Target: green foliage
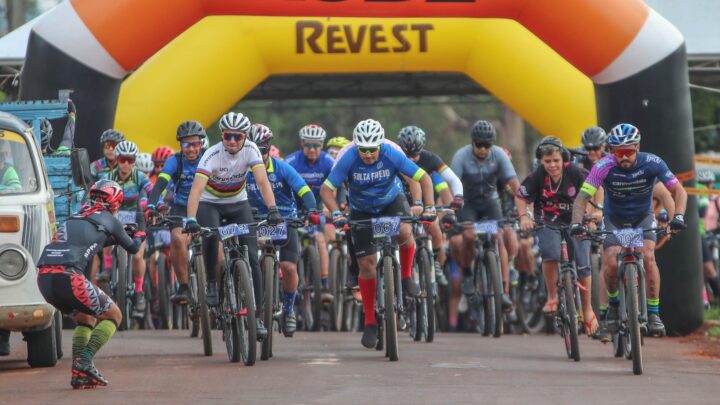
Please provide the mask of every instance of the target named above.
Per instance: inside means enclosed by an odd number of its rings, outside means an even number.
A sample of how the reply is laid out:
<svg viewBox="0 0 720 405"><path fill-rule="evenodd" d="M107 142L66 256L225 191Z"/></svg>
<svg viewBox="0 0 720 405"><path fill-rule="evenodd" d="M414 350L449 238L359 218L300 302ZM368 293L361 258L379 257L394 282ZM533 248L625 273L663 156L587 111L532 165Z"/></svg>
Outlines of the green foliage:
<svg viewBox="0 0 720 405"><path fill-rule="evenodd" d="M691 94L692 98L693 120L695 144L696 152L715 151L720 151L720 127L712 127L720 124L720 94L699 89L692 89Z"/></svg>
<svg viewBox="0 0 720 405"><path fill-rule="evenodd" d="M720 308L716 307L714 307L704 311L704 319L707 320L720 320Z"/></svg>

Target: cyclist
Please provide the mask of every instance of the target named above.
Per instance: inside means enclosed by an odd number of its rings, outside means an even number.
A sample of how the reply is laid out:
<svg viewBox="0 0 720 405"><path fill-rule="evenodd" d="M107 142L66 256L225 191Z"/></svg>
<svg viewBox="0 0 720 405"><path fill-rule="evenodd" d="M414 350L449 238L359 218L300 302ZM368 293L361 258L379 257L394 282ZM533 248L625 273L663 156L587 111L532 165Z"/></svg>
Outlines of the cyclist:
<svg viewBox="0 0 720 405"><path fill-rule="evenodd" d="M147 203L147 197L152 189L152 185L145 174L134 167L138 153L138 149L135 143L130 141L122 141L116 146L114 151L118 165L108 174L108 178L118 183L123 190L124 198L120 206L120 210L136 212L138 227L141 231L145 231L145 222L142 213ZM133 308L132 317L137 318L143 318L146 305L143 289L146 267L144 256L144 243L132 258L132 271L135 290L133 296Z"/></svg>
<svg viewBox="0 0 720 405"><path fill-rule="evenodd" d="M463 187L460 180L438 155L425 149L426 141L426 134L421 128L414 126L407 126L400 130L398 136L398 143L407 157L414 162L427 173L432 174L438 173L448 184L454 196L451 204L451 208L458 210L463 206ZM427 228L432 240L432 249L435 262L439 264L435 266L436 276L439 284L448 284L440 266L444 265L445 261L445 251L443 247L443 240L439 225L436 220ZM422 205L422 201L414 201L412 205Z"/></svg>
<svg viewBox="0 0 720 405"><path fill-rule="evenodd" d="M154 167L151 155L148 153L141 152L137 154L135 167L139 171L143 172L147 176L151 183L154 184L154 179L151 181L149 176L153 170Z"/></svg>
<svg viewBox="0 0 720 405"><path fill-rule="evenodd" d="M321 188L321 195L325 204L332 212L333 224L340 229L347 225L348 221L344 214L339 210L333 192L347 180L349 184L350 218L356 220L392 215L409 215L410 209L402 190L397 174L401 173L421 183L424 207L421 217L422 221L433 222L436 218L432 182L429 175L401 153L382 142L385 136L383 127L377 120L367 119L358 123L353 132L353 139L356 147L348 151L340 158ZM351 232L356 256L360 268L359 283L365 315L365 326L361 343L368 348L375 348L377 328L375 317L376 264L377 259L372 241L372 231L368 228L353 228ZM409 296L417 296L420 288L411 277L415 245L410 224L402 223L400 229L400 234L398 238L402 288Z"/></svg>
<svg viewBox="0 0 720 405"><path fill-rule="evenodd" d="M517 193L519 182L514 168L509 158L501 148L495 145L496 133L494 126L489 121L479 120L473 126L471 132L471 144L459 149L452 159L451 168L461 180L465 191L464 205L458 214L458 222L472 222L482 219L501 220L502 214L498 199L497 183L509 186L513 194ZM475 254L474 243L476 235L471 224L464 227L462 234L452 236L450 241L451 255L463 272L462 292L470 299L475 296L475 288L473 284L471 265ZM503 238L500 234L496 239L498 241L500 264L504 274L508 274L508 258ZM503 293L502 300L503 309L509 312L512 308L512 301L507 293Z"/></svg>
<svg viewBox="0 0 720 405"><path fill-rule="evenodd" d="M317 201L320 202L320 188L323 182L328 176L335 162L326 152L322 151L324 141L327 135L325 130L318 125L309 124L300 129L299 134L302 149L287 156L286 160L300 175L311 188ZM324 300L329 299L328 288L329 256L327 241L334 239L334 230L328 230L326 235L325 222L325 213L321 218L321 223L315 235L315 240L320 260L320 269ZM322 203L318 205L318 210L323 211Z"/></svg>
<svg viewBox="0 0 720 405"><path fill-rule="evenodd" d="M159 175L162 171L165 163L174 153L173 149L168 146L162 146L155 149L152 154L151 157L153 165L153 168L148 177L153 184L155 184Z"/></svg>
<svg viewBox="0 0 720 405"><path fill-rule="evenodd" d="M530 203L539 215L538 222L567 226L571 223L572 204L589 171L569 162L570 155L558 138L549 136L543 139L538 146L535 155L542 164L524 179L516 197L516 203L520 216L521 231L527 232L535 226L533 212L529 207ZM548 299L543 309L544 313L556 313L558 304L557 288L561 247L561 231L548 228L541 228L537 232ZM579 279L582 286L580 293L583 315L588 336L592 336L598 329L599 325L591 304L591 284L592 280L589 260L590 248L590 241L573 238L567 242L573 246L569 251L573 252Z"/></svg>
<svg viewBox="0 0 720 405"><path fill-rule="evenodd" d="M247 224L254 222L245 187L247 175L252 172L261 194L268 208L268 223L273 224L281 223L283 219L276 205L274 196L260 152L255 144L247 139L252 126L250 121L243 113L228 112L220 119L219 126L223 140L209 148L200 159L187 201L187 219L185 230L191 233L198 233L201 226L218 227L223 219L230 223ZM214 306L219 305L218 289L216 281L220 268L218 260L218 237L203 238L203 256L207 273L207 291L206 298L209 305ZM256 304L258 308L262 308L262 280L259 266L257 241L255 236L246 236L241 239L248 248ZM257 338L263 340L267 335L267 331L259 315L257 321Z"/></svg>
<svg viewBox="0 0 720 405"><path fill-rule="evenodd" d="M677 232L686 228L684 217L687 200L687 193L663 160L654 154L639 152L641 136L640 132L634 125L623 123L612 128L608 139L613 155L602 159L593 166L576 199L573 209L571 234L580 236L586 232L581 224L587 203L601 186L605 189L605 199L603 223L604 229L611 231L629 225L635 228L650 228L656 226L656 221L651 209L653 186L657 180L661 180L672 194L675 202L675 211L669 224L670 232ZM644 235L643 261L646 275L648 323L647 328L650 335L665 335L665 328L659 315L660 276L654 253L656 233L647 231ZM622 250L614 235L607 235L603 243L603 261L605 265L605 278L609 299L607 318L607 328L612 332L617 331L619 315L619 305L616 255Z"/></svg>
<svg viewBox="0 0 720 405"><path fill-rule="evenodd" d="M174 188L174 193L169 215L187 217L188 198L198 164L204 153L203 142L208 137L204 128L198 121L184 121L177 128L176 137L180 145L180 152L172 154L166 159L149 198L150 203L145 210L148 218L159 216L158 209L152 202L158 202L166 188ZM171 263L179 284L178 288L171 298L174 303L187 304L190 298L190 293L188 267L188 247L190 243L190 237L182 232L182 221L173 221L169 226L171 233L170 255ZM157 162L164 156L166 151L162 151L155 156ZM156 152L163 148L158 148Z"/></svg>
<svg viewBox="0 0 720 405"><path fill-rule="evenodd" d="M596 126L587 128L583 133L581 137L581 141L584 151L587 152L587 156L581 156L577 163L583 168L589 171L595 163L607 155L606 151L607 135L604 129Z"/></svg>
<svg viewBox="0 0 720 405"><path fill-rule="evenodd" d="M72 341L72 369L71 386L76 389L89 388L107 385L108 381L98 371L93 362L93 358L101 347L108 342L115 332L122 319L122 314L118 306L101 290L90 283L82 273L90 264L91 258L105 246L120 245L132 255L139 251L144 239L144 232L129 230L127 234L122 224L112 215L118 210L123 199L123 189L116 183L109 180L99 180L90 187L89 194L89 204L83 206L80 212L70 217L64 224L65 231L45 247L38 263L38 286L45 300L62 312L73 316L77 324L74 331Z"/></svg>
<svg viewBox="0 0 720 405"><path fill-rule="evenodd" d="M326 152L334 159L336 159L338 152L351 142L343 136L337 136L339 137L334 137L328 140L326 144Z"/></svg>
<svg viewBox="0 0 720 405"><path fill-rule="evenodd" d="M69 156L74 143L74 139L76 115L76 108L74 104L71 100L68 100L68 105L67 112L68 116L62 140L58 148L53 150L50 144L53 134L53 128L51 123L48 119L43 119L40 124L41 142L41 149L44 156Z"/></svg>
<svg viewBox="0 0 720 405"><path fill-rule="evenodd" d="M90 171L92 176L95 180L99 180L101 178L106 178L108 173L117 166L116 157L114 152L116 145L125 140L124 135L118 131L113 129L108 129L101 134L100 141L103 146L103 153L104 157L97 160L91 163Z"/></svg>
<svg viewBox="0 0 720 405"><path fill-rule="evenodd" d="M720 286L718 283L717 270L714 263L711 248L712 239L716 237L710 233L717 229L718 210L717 207L718 200L715 195L713 199L708 195L701 195L698 199L698 204L700 211L700 216L699 229L701 237L702 249L703 271L706 283L710 286L711 291L716 302L720 296ZM709 170L701 170L697 172L697 183L696 187L700 189L713 190L715 181L715 173Z"/></svg>
<svg viewBox="0 0 720 405"><path fill-rule="evenodd" d="M257 145L261 153L276 200L277 206L284 219L296 219L298 214L296 201L294 194L301 198L305 207L309 210L309 216L312 223L318 224L319 220L314 196L309 187L296 171L284 161L268 156L273 136L272 132L266 125L255 123L250 134L250 140ZM283 305L282 318L283 334L287 337L292 337L298 325L294 311L294 305L298 284L297 263L299 256L299 240L296 228L287 228L287 241L279 244L280 267L283 277ZM268 211L252 173L250 173L247 180L248 198L252 207L257 209L259 215L267 215Z"/></svg>

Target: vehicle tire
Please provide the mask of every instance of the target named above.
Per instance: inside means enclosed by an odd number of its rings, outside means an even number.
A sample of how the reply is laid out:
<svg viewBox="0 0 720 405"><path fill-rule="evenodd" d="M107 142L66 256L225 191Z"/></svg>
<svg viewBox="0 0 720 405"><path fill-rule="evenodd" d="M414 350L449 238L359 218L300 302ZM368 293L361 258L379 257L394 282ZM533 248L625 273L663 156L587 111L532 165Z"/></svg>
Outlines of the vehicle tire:
<svg viewBox="0 0 720 405"><path fill-rule="evenodd" d="M117 271L112 273L117 274L117 279L115 283L114 299L122 314L122 320L118 328L120 330L128 330L130 323L130 317L131 312L130 308L131 304L127 294L128 286L129 274L128 274L130 262L127 252L123 249L119 247L115 247L114 252L116 258L115 263L117 267Z"/></svg>
<svg viewBox="0 0 720 405"><path fill-rule="evenodd" d="M64 354L62 346L62 314L57 309L54 316L55 334L56 334L55 339L57 359L61 359Z"/></svg>
<svg viewBox="0 0 720 405"><path fill-rule="evenodd" d="M43 330L24 333L27 343L27 361L30 366L34 368L39 367L52 367L56 365L58 359L57 355L56 328L60 327L53 318L50 326Z"/></svg>
<svg viewBox="0 0 720 405"><path fill-rule="evenodd" d="M329 258L329 283L334 299L330 307L330 326L332 331L342 331L344 319L343 316L345 304L344 300L345 280L345 259L342 253L339 249L335 248L331 250Z"/></svg>
<svg viewBox="0 0 720 405"><path fill-rule="evenodd" d="M244 259L234 260L233 267L233 274L237 290L238 310L245 314L240 317L239 328L241 337L240 342L241 355L243 362L246 366L250 366L254 365L256 360L257 342L256 319L255 315L256 309L252 284L250 276L250 271L248 263Z"/></svg>
<svg viewBox="0 0 720 405"><path fill-rule="evenodd" d="M383 271L384 293L385 314L384 318L387 341L387 353L390 361L397 361L399 357L398 355L397 324L396 300L395 275L395 268L392 257L383 257Z"/></svg>
<svg viewBox="0 0 720 405"><path fill-rule="evenodd" d="M563 275L565 313L562 316L565 344L568 358L572 358L576 362L580 360L578 333L578 316L575 298L575 286L570 272L564 272Z"/></svg>
<svg viewBox="0 0 720 405"><path fill-rule="evenodd" d="M226 346L229 361L234 363L239 362L241 357L240 351L240 340L239 319L235 315L238 309L237 300L237 290L235 286L234 278L231 273L227 271L222 272L223 304L224 314L220 315L225 317L222 323L223 336Z"/></svg>
<svg viewBox="0 0 720 405"><path fill-rule="evenodd" d="M319 254L316 245L311 245L306 248L307 256L306 255L307 264L306 275L309 275L309 280L312 284L312 299L311 303L312 309L312 331L321 331L322 297L322 283L320 273L320 265Z"/></svg>
<svg viewBox="0 0 720 405"><path fill-rule="evenodd" d="M268 256L262 257L261 267L263 280L264 296L263 321L268 331L267 338L262 342L261 349L261 360L267 360L271 357L272 349L274 314L274 307L277 297L275 278L276 273L275 266L275 262L272 257Z"/></svg>
<svg viewBox="0 0 720 405"><path fill-rule="evenodd" d="M197 290L199 315L196 319L199 324L202 333L204 356L212 356L213 352L212 347L211 324L210 319L209 309L206 298L206 274L203 256L199 255L192 258L195 262L195 267L197 278Z"/></svg>
<svg viewBox="0 0 720 405"><path fill-rule="evenodd" d="M633 367L633 374L638 375L643 374L642 347L639 317L639 305L638 270L637 265L633 263L627 263L624 270L626 287L626 307L628 320L629 338Z"/></svg>
<svg viewBox="0 0 720 405"><path fill-rule="evenodd" d="M491 250L487 250L485 256L485 263L487 271L488 281L493 299L493 316L492 333L495 338L502 336L503 332L503 313L502 304L503 284L497 255L495 251Z"/></svg>
<svg viewBox="0 0 720 405"><path fill-rule="evenodd" d="M161 251L157 258L157 293L159 305L158 316L160 329L170 329L172 322L171 304L169 298L170 289L169 280L169 270L171 269L166 268L166 257Z"/></svg>

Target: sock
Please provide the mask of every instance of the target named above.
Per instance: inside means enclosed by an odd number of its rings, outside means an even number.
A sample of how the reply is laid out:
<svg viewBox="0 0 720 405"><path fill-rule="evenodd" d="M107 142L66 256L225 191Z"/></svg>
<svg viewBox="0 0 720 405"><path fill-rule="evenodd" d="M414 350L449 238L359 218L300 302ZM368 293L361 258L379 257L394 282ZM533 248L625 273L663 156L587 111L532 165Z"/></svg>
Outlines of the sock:
<svg viewBox="0 0 720 405"><path fill-rule="evenodd" d="M326 276L322 277L321 278L321 282L323 290L324 289L328 289L329 287L329 278Z"/></svg>
<svg viewBox="0 0 720 405"><path fill-rule="evenodd" d="M608 291L609 303L609 305L616 306L620 305L619 304L619 291L612 292Z"/></svg>
<svg viewBox="0 0 720 405"><path fill-rule="evenodd" d="M435 261L439 261L438 257L439 255L439 249L432 249L433 258Z"/></svg>
<svg viewBox="0 0 720 405"><path fill-rule="evenodd" d="M144 277L134 277L135 291L135 292L139 292L138 293L143 291Z"/></svg>
<svg viewBox="0 0 720 405"><path fill-rule="evenodd" d="M470 278L473 276L472 272L470 268L464 268L462 269L463 273L463 277L466 278Z"/></svg>
<svg viewBox="0 0 720 405"><path fill-rule="evenodd" d="M97 324L92 333L86 346L81 351L79 355L84 361L91 361L95 355L104 344L106 344L117 330L117 325L111 320L102 320Z"/></svg>
<svg viewBox="0 0 720 405"><path fill-rule="evenodd" d="M72 339L72 354L73 358L79 355L82 350L87 344L89 340L93 330L92 326L86 324L78 323L74 331Z"/></svg>
<svg viewBox="0 0 720 405"><path fill-rule="evenodd" d="M112 267L112 256L110 255L105 255L103 256L104 260L104 268L107 269L111 269Z"/></svg>
<svg viewBox="0 0 720 405"><path fill-rule="evenodd" d="M294 310L294 306L296 294L296 291L290 292L284 291L283 294L283 313L288 314L292 313Z"/></svg>
<svg viewBox="0 0 720 405"><path fill-rule="evenodd" d="M714 297L716 298L720 296L720 283L718 283L718 279L714 278L708 280L708 284L709 284L712 291Z"/></svg>
<svg viewBox="0 0 720 405"><path fill-rule="evenodd" d="M359 278L359 286L362 296L362 300L365 316L365 325L376 325L374 306L375 306L376 280L374 279L365 279Z"/></svg>
<svg viewBox="0 0 720 405"><path fill-rule="evenodd" d="M648 314L654 314L659 315L659 305L660 299L658 298L647 298L647 308Z"/></svg>
<svg viewBox="0 0 720 405"><path fill-rule="evenodd" d="M401 279L406 279L412 277L412 270L413 260L415 252L415 245L410 246L404 246L399 249L400 257Z"/></svg>

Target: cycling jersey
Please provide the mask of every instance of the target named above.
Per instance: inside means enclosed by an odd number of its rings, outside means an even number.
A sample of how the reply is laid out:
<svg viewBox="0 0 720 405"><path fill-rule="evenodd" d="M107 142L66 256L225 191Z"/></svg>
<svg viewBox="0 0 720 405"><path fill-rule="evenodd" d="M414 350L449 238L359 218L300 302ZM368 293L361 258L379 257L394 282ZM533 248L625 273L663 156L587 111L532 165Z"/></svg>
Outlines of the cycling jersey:
<svg viewBox="0 0 720 405"><path fill-rule="evenodd" d="M147 204L148 196L152 190L152 185L146 175L134 168L126 179L122 180L120 177L119 169L115 168L109 173L108 178L118 183L123 188L124 197L119 210L132 211L139 211L140 208Z"/></svg>
<svg viewBox="0 0 720 405"><path fill-rule="evenodd" d="M589 156L581 156L577 159L577 163L587 170L589 171L594 165L594 163L590 161ZM601 158L607 157L609 153L603 152L603 154Z"/></svg>
<svg viewBox="0 0 720 405"><path fill-rule="evenodd" d="M92 176L96 181L107 177L110 171L114 169L109 166L106 158L104 157L91 163L90 172ZM114 166L117 167L117 165Z"/></svg>
<svg viewBox="0 0 720 405"><path fill-rule="evenodd" d="M164 179L169 188L172 187L174 192L173 201L173 205L178 205L186 207L189 195L198 165L203 155L202 150L197 159L193 162L188 161L184 156L180 158L181 160L182 169L178 178L172 179L178 172L178 163L177 154L170 156L165 162L162 170L158 176L158 179ZM153 192L151 202L153 198L159 198L159 194L164 190L158 190L157 193ZM162 182L155 187L162 186Z"/></svg>
<svg viewBox="0 0 720 405"><path fill-rule="evenodd" d="M229 204L247 200L247 194L245 189L248 172L254 168L263 164L261 155L257 147L253 142L246 140L243 148L234 154L229 154L221 142L214 145L205 152L200 160L195 175L207 178L208 182L199 200L221 204Z"/></svg>
<svg viewBox="0 0 720 405"><path fill-rule="evenodd" d="M295 193L306 201L305 206L309 209L315 209L316 206L314 198L309 187L292 166L281 160L270 157L266 166L267 174L275 197L276 205L281 214L285 218L297 218L297 204L293 193ZM255 181L254 176L250 173L247 180L248 199L252 207L256 208L259 214L264 216L268 214L268 209L264 202L258 186ZM306 199L306 194L312 201Z"/></svg>
<svg viewBox="0 0 720 405"><path fill-rule="evenodd" d="M515 170L508 156L500 147L493 145L490 150L486 158L481 161L476 158L472 150L472 145L467 145L456 152L452 160L451 167L453 171L461 180L465 192L464 197L466 202L478 201L479 202L488 199L498 199L497 187L498 181L503 184L507 184L512 179L517 177Z"/></svg>
<svg viewBox="0 0 720 405"><path fill-rule="evenodd" d="M386 144L381 144L378 159L374 164L364 165L356 148L347 151L338 161L325 182L326 185L334 190L341 185L347 178L349 186L349 197L351 209L363 212L378 213L390 204L396 200L397 195L402 192L402 185L396 174L401 173L418 181L426 173L403 154Z"/></svg>
<svg viewBox="0 0 720 405"><path fill-rule="evenodd" d="M581 189L592 197L600 186L604 187L605 192L604 213L614 215L623 219L634 220L652 211L652 194L654 184L657 178L662 181L669 190L679 182L662 159L651 153L638 152L635 165L630 170L624 170L619 167L614 156L608 156L598 161L593 167Z"/></svg>
<svg viewBox="0 0 720 405"><path fill-rule="evenodd" d="M322 151L315 162L311 164L305 156L301 149L287 156L285 161L293 167L311 189L317 201L319 201L319 193L320 187L329 174L335 163L335 161L326 152Z"/></svg>
<svg viewBox="0 0 720 405"><path fill-rule="evenodd" d="M588 171L573 163L565 163L562 171L562 175L559 184L554 183L542 165L527 176L523 181L517 192L517 196L529 203L533 203L534 208L539 215L543 222L552 222L566 225L571 223L572 205L587 175Z"/></svg>
<svg viewBox="0 0 720 405"><path fill-rule="evenodd" d="M422 150L419 155L419 160L415 163L427 173L433 173L433 184L436 186L436 192L446 188L449 183L453 195L463 195L463 188L462 183L455 173L452 171L438 155L432 152L426 150ZM439 189L437 186L441 184L445 182L445 186ZM441 179L436 179L434 173L438 173Z"/></svg>

